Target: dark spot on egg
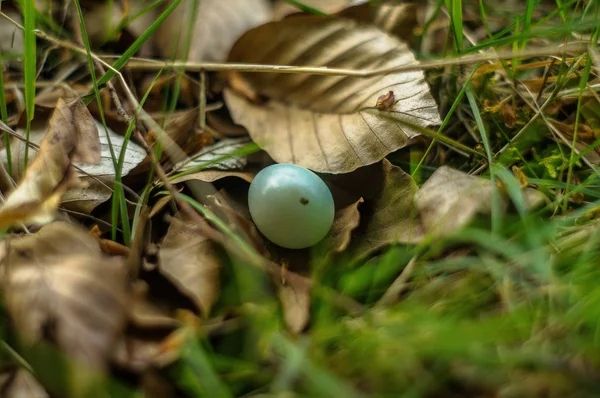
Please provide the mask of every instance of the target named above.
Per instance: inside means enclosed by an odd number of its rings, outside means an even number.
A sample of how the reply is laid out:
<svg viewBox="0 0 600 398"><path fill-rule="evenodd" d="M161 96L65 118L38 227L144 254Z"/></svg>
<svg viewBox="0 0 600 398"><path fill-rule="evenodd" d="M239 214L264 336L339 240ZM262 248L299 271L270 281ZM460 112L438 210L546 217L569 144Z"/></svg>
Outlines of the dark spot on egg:
<svg viewBox="0 0 600 398"><path fill-rule="evenodd" d="M309 202L310 201L306 198L302 197L300 199L300 203L304 205L307 205Z"/></svg>

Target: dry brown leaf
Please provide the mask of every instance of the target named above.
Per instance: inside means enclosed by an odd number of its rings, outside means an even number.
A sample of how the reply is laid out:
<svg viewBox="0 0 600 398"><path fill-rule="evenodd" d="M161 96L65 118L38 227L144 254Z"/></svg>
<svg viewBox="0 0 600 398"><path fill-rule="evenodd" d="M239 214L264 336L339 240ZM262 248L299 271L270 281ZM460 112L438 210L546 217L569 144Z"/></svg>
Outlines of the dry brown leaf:
<svg viewBox="0 0 600 398"><path fill-rule="evenodd" d="M364 211L363 217L365 226L361 230L356 238L352 243L353 252L358 256L362 256L388 245L397 243L406 244L414 244L420 242L424 235L423 229L413 200L418 187L409 174L405 173L402 169L384 160L381 165L384 175L383 186L375 198L370 201L366 201L365 206L371 211Z"/></svg>
<svg viewBox="0 0 600 398"><path fill-rule="evenodd" d="M271 17L271 6L267 0L201 0L194 11L194 1L183 1L160 26L155 37L155 41L163 56L169 58L187 59L191 61L203 61L222 62L226 60L228 51L239 36L249 29L269 21ZM192 20L194 23L191 34L188 30L190 25L190 17L191 13L196 13ZM185 39L190 37L193 39L189 42ZM187 44L190 50L185 51Z"/></svg>
<svg viewBox="0 0 600 398"><path fill-rule="evenodd" d="M153 218L163 210L173 199L174 198L170 195L166 195L159 198L154 204L150 212L150 218Z"/></svg>
<svg viewBox="0 0 600 398"><path fill-rule="evenodd" d="M362 197L359 200L342 209L337 210L335 215L334 222L330 231L329 235L331 239L331 243L330 243L332 252L339 253L345 251L351 240L352 232L360 225L360 213L358 207L365 201Z"/></svg>
<svg viewBox="0 0 600 398"><path fill-rule="evenodd" d="M80 180L84 187L80 188L76 187L68 190L63 194L60 203L63 208L84 214L91 214L93 210L106 201L111 197L113 192L111 188L114 181L114 177L102 176L94 178L80 175Z"/></svg>
<svg viewBox="0 0 600 398"><path fill-rule="evenodd" d="M102 124L94 119L99 134L99 138L101 149L101 162L94 164L77 164L83 171L90 175L98 177L108 177L114 180L115 170L110 148L111 144L117 158L125 144L124 137L109 128L106 130ZM144 149L132 141L127 142L125 155L121 174L123 177L127 175L146 158L146 153Z"/></svg>
<svg viewBox="0 0 600 398"><path fill-rule="evenodd" d="M8 255L3 263L6 275L3 281L6 306L21 337L27 342L34 343L44 338L50 338L69 356L97 369L105 369L111 350L125 323L126 285L126 272L121 259L105 257L101 252L96 239L84 229L70 224L57 222L43 227L39 232L9 241Z"/></svg>
<svg viewBox="0 0 600 398"><path fill-rule="evenodd" d="M73 162L81 170L79 177L82 187L71 187L62 195L61 204L66 209L86 214L90 214L96 207L105 202L111 197L115 175L115 171L110 149L111 144L117 157L122 150L124 143L124 138L109 128L110 145L103 126L94 119L95 126L99 132L100 154L100 164L87 164L79 162ZM121 173L122 177L128 175L146 156L145 151L135 143L130 141L127 146ZM22 140L14 139L11 143L12 169L16 176L23 175L25 144ZM48 126L45 121L36 121L30 133L30 142L39 145L45 137ZM38 152L35 148L29 148L30 158ZM6 151L2 151L2 160L7 164ZM18 129L17 133L24 137L25 133L24 129Z"/></svg>
<svg viewBox="0 0 600 398"><path fill-rule="evenodd" d="M137 327L143 329L174 329L179 325L179 321L166 310L153 304L152 302L146 300L136 299L131 305L129 309L129 314L132 325L133 324Z"/></svg>
<svg viewBox="0 0 600 398"><path fill-rule="evenodd" d="M149 295L149 287L144 281L138 280L132 284L132 289L131 301L128 310L130 322L137 328L142 330L153 329L173 330L178 327L180 323L174 316L173 309L158 303L156 299L151 301Z"/></svg>
<svg viewBox="0 0 600 398"><path fill-rule="evenodd" d="M140 388L144 397L155 398L171 398L177 396L177 392L176 388L168 378L163 373L156 369L148 369L141 375Z"/></svg>
<svg viewBox="0 0 600 398"><path fill-rule="evenodd" d="M422 71L416 71L363 78L340 76L320 76L304 74L249 73L242 75L257 93L269 100L263 104L252 103L230 89L224 90L225 98L235 122L246 127L254 141L278 162L294 163L319 172L344 173L379 161L388 154L404 146L419 133L414 126L429 126L440 124L437 106L430 93ZM299 16L282 21L267 24L248 32L237 41L230 54L229 61L283 65L303 65L370 70L417 64L415 58L404 43L374 27L346 19ZM397 100L391 109L382 111L376 108L377 99L391 90Z"/></svg>
<svg viewBox="0 0 600 398"><path fill-rule="evenodd" d="M10 383L8 386L2 389L2 397L7 398L45 398L50 396L30 372L19 368L11 378Z"/></svg>
<svg viewBox="0 0 600 398"><path fill-rule="evenodd" d="M194 130L198 124L197 120L199 111L196 109L190 109L188 110L178 111L171 113L164 113L164 112L152 114L152 118L156 121L159 126L163 126L164 132L178 145L187 152L190 146L190 138L195 136ZM159 133L151 130L149 137L156 142L156 137ZM165 159L168 158L165 154Z"/></svg>
<svg viewBox="0 0 600 398"><path fill-rule="evenodd" d="M223 110L218 110L213 112L207 112L206 117L207 125L211 127L213 131L212 135L213 134L217 135L217 138L230 137L234 138L243 136L247 135L247 130L241 126L234 123L231 119L228 112L226 112Z"/></svg>
<svg viewBox="0 0 600 398"><path fill-rule="evenodd" d="M68 188L76 185L76 176L73 166L73 162L91 163L100 163L100 144L98 134L94 120L84 104L80 100L67 105L64 101L60 100L49 123L49 128L40 144L40 149L36 156L27 169L23 179L17 188L9 196L0 210L0 228L4 228L18 222L41 224L47 223L53 219L62 196Z"/></svg>
<svg viewBox="0 0 600 398"><path fill-rule="evenodd" d="M229 224L230 227L259 253L267 257L268 256L264 241L258 230L252 220L247 205L247 198L245 195L243 204L238 198L234 198L223 189L216 194L209 196L209 202L213 211Z"/></svg>
<svg viewBox="0 0 600 398"><path fill-rule="evenodd" d="M293 333L301 333L306 327L310 319L310 306L311 302L310 289L307 284L295 284L287 283L285 284L279 284L279 296L283 309L284 320L289 330Z"/></svg>
<svg viewBox="0 0 600 398"><path fill-rule="evenodd" d="M493 186L490 180L470 175L461 171L453 169L447 166L442 166L428 179L416 195L415 202L420 212L423 225L428 232L437 235L445 235L453 232L468 224L478 213L487 214L491 213ZM522 192L526 209L533 209L547 202L547 197L540 191L530 188L525 188ZM504 190L499 189L502 210L507 209L508 203Z"/></svg>
<svg viewBox="0 0 600 398"><path fill-rule="evenodd" d="M218 298L220 277L220 263L216 245L205 237L197 225L184 222L178 219L174 219L160 247L158 255L159 259L159 268L162 274L167 278L185 295L190 298L203 313L207 316Z"/></svg>
<svg viewBox="0 0 600 398"><path fill-rule="evenodd" d="M428 232L437 235L445 235L459 229L470 222L478 212L487 213L491 212L492 185L490 181L474 176L469 175L461 171L453 169L447 166L442 166L436 170L432 176L425 182L415 198L415 203L420 213L423 225Z"/></svg>
<svg viewBox="0 0 600 398"><path fill-rule="evenodd" d="M113 361L118 365L123 368L133 372L140 373L146 370L154 365L154 359L160 354L160 340L156 339L147 339L137 338L130 336L124 336L115 347L113 355Z"/></svg>

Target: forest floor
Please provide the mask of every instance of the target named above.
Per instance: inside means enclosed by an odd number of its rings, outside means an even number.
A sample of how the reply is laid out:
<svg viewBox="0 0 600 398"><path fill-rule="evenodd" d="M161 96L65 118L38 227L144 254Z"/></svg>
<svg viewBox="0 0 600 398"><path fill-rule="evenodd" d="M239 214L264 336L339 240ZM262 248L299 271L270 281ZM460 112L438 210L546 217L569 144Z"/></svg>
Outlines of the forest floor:
<svg viewBox="0 0 600 398"><path fill-rule="evenodd" d="M0 194L2 321L0 325L0 397L237 397L598 397L600 389L600 113L600 1L590 0L431 0L427 1L137 0L0 0ZM301 213L266 218L276 232L269 234L248 202L248 190L260 170L277 163L291 163L315 172L327 185L335 204L332 226L320 242L301 249L283 248L268 240L312 238L310 229L288 222ZM258 201L278 215L279 200L270 195ZM317 205L303 197L292 207L300 212Z"/></svg>

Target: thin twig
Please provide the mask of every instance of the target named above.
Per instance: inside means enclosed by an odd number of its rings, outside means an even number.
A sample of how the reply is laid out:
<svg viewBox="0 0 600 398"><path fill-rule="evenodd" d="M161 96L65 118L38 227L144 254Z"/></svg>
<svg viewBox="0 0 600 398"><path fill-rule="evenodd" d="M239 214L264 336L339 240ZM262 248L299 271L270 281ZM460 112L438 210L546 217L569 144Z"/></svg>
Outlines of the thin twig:
<svg viewBox="0 0 600 398"><path fill-rule="evenodd" d="M546 46L520 51L516 54L512 51L504 51L491 54L472 54L451 58L435 60L422 60L413 64L373 69L350 69L313 66L271 65L261 64L227 63L214 63L179 61L160 61L147 59L133 58L127 63L126 68L140 70L179 69L191 72L210 71L227 71L269 73L301 73L308 74L365 77L395 73L435 69L448 66L472 64L480 62L493 61L504 59L514 59L515 55L521 58L528 58L555 55L559 53L576 52L580 53L587 50L589 41L580 41L557 46Z"/></svg>
<svg viewBox="0 0 600 398"><path fill-rule="evenodd" d="M207 103L206 96L206 72L201 70L200 75L200 92L199 97L200 95L199 102L199 128L201 132L205 130L206 124L206 101Z"/></svg>

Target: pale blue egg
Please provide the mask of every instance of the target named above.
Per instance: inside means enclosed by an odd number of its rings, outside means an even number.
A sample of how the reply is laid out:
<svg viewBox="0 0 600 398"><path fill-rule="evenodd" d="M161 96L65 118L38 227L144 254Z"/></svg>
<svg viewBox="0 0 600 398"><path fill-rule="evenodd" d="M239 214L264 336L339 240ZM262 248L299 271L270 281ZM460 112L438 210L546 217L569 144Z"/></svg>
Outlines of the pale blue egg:
<svg viewBox="0 0 600 398"><path fill-rule="evenodd" d="M321 178L310 170L300 166L289 164L275 164L265 168L256 175L250 187L248 199L250 212L253 220L260 232L273 243L286 248L295 249L305 248L316 244L326 236L331 228L334 218L334 201L330 190Z"/></svg>

